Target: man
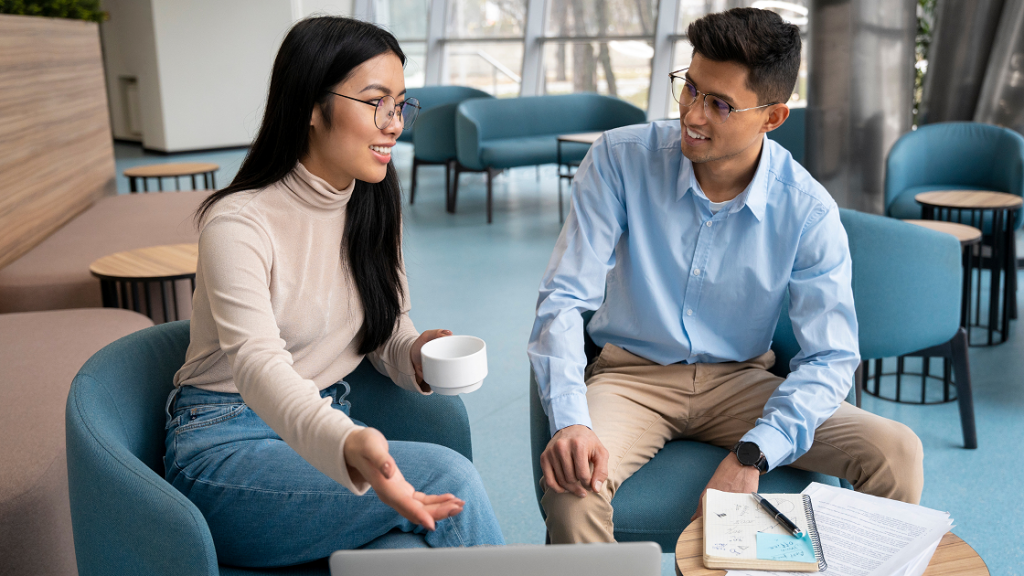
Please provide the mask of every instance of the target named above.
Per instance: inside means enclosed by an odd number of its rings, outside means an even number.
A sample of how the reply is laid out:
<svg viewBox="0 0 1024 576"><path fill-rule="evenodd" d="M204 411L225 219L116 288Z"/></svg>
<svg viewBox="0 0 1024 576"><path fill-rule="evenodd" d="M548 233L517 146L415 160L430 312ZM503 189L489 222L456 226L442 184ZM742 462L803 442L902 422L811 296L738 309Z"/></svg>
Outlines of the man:
<svg viewBox="0 0 1024 576"><path fill-rule="evenodd" d="M730 449L706 487L731 492L755 492L760 474L785 464L849 479L857 491L917 503L923 487L922 444L905 425L867 413L844 402L859 358L848 243L834 199L779 145L764 136L784 123L800 62L800 31L769 10L735 9L696 20L687 32L694 49L690 67L673 74L673 94L680 103L681 119L609 131L595 143L574 178L571 210L542 282L535 324L528 349L553 436L541 457L545 493L542 500L552 543L613 541L612 499L618 487L672 439L688 438ZM785 298L801 351L785 381L771 374L771 339ZM587 367L581 311L596 310L586 331L603 351Z"/></svg>

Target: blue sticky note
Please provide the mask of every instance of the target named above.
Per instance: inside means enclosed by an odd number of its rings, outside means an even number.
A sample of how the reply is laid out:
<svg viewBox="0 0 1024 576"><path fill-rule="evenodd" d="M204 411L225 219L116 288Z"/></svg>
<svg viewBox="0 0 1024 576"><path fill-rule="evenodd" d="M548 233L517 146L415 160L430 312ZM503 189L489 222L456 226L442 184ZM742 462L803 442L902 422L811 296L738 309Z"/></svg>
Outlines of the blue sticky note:
<svg viewBox="0 0 1024 576"><path fill-rule="evenodd" d="M758 532L756 536L757 540L757 558L763 560L770 560L804 562L816 562L813 545L808 534L804 532L800 538L787 534L775 534Z"/></svg>

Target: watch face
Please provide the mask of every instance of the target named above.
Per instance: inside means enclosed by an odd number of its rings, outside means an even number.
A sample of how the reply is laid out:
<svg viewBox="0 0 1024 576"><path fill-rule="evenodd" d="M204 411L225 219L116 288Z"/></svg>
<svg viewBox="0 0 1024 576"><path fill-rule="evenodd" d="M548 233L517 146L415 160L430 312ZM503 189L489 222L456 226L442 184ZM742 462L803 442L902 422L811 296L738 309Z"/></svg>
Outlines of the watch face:
<svg viewBox="0 0 1024 576"><path fill-rule="evenodd" d="M751 442L746 442L739 444L736 454L740 463L746 466L755 466L759 460L761 452L758 446Z"/></svg>

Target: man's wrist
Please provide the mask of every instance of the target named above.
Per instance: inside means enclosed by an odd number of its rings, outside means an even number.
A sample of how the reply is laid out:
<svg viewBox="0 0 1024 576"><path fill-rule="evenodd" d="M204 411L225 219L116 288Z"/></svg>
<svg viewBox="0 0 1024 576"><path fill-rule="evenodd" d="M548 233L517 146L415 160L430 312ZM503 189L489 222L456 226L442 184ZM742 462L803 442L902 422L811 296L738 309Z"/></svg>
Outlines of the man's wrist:
<svg viewBox="0 0 1024 576"><path fill-rule="evenodd" d="M731 450L741 465L755 468L761 475L765 474L768 470L767 458L756 443L741 440Z"/></svg>

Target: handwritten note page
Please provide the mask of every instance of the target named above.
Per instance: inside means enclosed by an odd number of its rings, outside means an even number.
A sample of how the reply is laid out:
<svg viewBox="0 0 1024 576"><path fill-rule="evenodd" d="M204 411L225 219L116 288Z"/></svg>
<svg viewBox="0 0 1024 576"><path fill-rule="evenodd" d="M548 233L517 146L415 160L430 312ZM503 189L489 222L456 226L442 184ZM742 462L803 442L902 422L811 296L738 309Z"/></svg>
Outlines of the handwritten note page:
<svg viewBox="0 0 1024 576"><path fill-rule="evenodd" d="M727 493L708 489L705 526L705 549L709 555L716 557L758 560L758 533L788 536L790 540L796 541L788 531L758 505L750 494ZM798 494L766 495L769 501L806 533L807 523L803 505L803 496Z"/></svg>
<svg viewBox="0 0 1024 576"><path fill-rule="evenodd" d="M947 513L813 482L803 493L811 496L814 513L824 555L828 563L828 576L909 576L922 573L938 542L952 524ZM791 572L737 571L730 570L729 576L799 576Z"/></svg>

